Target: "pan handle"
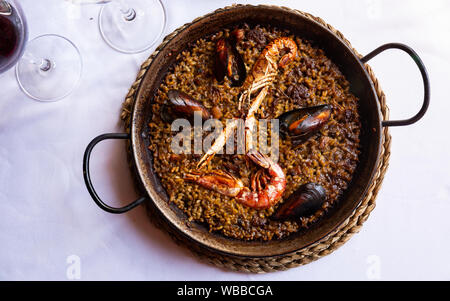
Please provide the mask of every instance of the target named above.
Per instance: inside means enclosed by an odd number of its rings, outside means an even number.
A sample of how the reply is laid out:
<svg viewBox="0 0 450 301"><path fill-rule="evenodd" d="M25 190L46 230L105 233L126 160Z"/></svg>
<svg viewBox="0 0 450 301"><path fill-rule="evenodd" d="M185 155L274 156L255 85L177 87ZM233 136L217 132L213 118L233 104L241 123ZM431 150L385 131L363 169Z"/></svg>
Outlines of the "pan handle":
<svg viewBox="0 0 450 301"><path fill-rule="evenodd" d="M413 49L406 45L398 43L390 43L381 46L371 52L362 58L360 62L365 63L380 53L388 49L399 49L405 51L414 61L417 65L421 73L424 86L424 98L422 107L416 115L411 118L403 120L392 120L382 121L382 127L391 126L404 126L412 124L416 122L422 118L426 112L428 108L430 100L430 87L429 78L425 67L421 59Z"/></svg>
<svg viewBox="0 0 450 301"><path fill-rule="evenodd" d="M110 213L119 214L124 213L143 203L146 199L146 197L142 197L127 205L123 207L117 208L112 207L103 202L99 197L96 192L92 184L90 176L89 164L90 158L91 153L96 144L103 140L112 139L130 139L130 135L125 133L107 133L96 137L90 142L85 151L83 161L83 174L86 187L91 196L96 204L102 209Z"/></svg>

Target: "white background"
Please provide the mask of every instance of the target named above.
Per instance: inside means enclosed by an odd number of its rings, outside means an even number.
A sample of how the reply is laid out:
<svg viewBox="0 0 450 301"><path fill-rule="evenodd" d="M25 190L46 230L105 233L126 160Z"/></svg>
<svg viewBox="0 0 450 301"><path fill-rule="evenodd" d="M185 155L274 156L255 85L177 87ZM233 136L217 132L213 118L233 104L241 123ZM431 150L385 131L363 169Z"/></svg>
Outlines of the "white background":
<svg viewBox="0 0 450 301"><path fill-rule="evenodd" d="M377 206L360 232L334 253L308 265L286 271L261 275L250 275L222 270L199 261L184 248L178 246L164 233L154 227L148 219L142 206L125 215L112 215L100 210L90 198L82 179L82 158L85 147L95 136L107 132L123 132L118 117L123 99L135 77L140 65L154 49L138 55L121 54L108 47L101 38L96 24L100 5L84 6L80 9L63 0L21 0L28 19L30 38L47 33L61 34L72 40L80 49L84 63L82 82L76 91L64 100L54 103L40 103L29 99L19 89L12 69L0 76L0 280L66 280L67 257L74 254L80 258L81 280L429 280L450 280L450 180L449 165L450 57L450 1L363 1L357 0L335 1L269 1L317 15L341 31L358 51L364 54L387 42L402 42L414 48L424 61L430 74L432 96L429 111L419 123L411 126L391 129L392 143L390 165L377 201ZM412 60L400 51L390 50L370 61L387 96L392 120L411 117L421 106L423 90L419 72ZM100 144L93 152L91 165L93 181L100 196L114 205L124 204L135 198L125 156L124 142L109 141ZM209 1L164 0L168 15L167 35L181 25L216 9L234 3L230 1Z"/></svg>

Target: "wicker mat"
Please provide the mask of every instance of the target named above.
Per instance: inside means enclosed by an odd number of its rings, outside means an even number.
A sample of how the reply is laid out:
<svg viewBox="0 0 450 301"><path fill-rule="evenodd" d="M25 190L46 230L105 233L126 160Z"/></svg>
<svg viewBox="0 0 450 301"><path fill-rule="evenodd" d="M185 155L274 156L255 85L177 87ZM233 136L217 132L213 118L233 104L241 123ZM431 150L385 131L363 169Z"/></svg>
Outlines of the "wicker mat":
<svg viewBox="0 0 450 301"><path fill-rule="evenodd" d="M351 236L358 232L375 206L375 200L381 186L389 162L391 137L386 126L383 130L381 158L375 177L368 190L366 197L340 227L321 240L301 250L282 256L258 258L239 257L220 254L212 251L190 241L176 231L162 219L159 213L149 201L146 206L150 219L156 226L170 235L177 244L188 248L201 259L216 266L237 271L251 273L263 273L284 270L309 263L331 253L349 240ZM123 104L121 114L125 129L128 133L131 112L137 89L147 69L154 57L172 37L190 24L185 24L167 36L151 56L143 63L135 81L132 85ZM362 57L351 45L349 41L338 31L321 19L300 11L283 7L282 9L289 10L318 22L333 32L360 57ZM384 119L387 120L389 112L385 101L385 97L371 68L366 64L365 66L374 84ZM136 176L132 162L130 153L128 151L130 166L133 170L132 175ZM226 7L216 11L222 11L232 7ZM141 192L143 188L137 187Z"/></svg>

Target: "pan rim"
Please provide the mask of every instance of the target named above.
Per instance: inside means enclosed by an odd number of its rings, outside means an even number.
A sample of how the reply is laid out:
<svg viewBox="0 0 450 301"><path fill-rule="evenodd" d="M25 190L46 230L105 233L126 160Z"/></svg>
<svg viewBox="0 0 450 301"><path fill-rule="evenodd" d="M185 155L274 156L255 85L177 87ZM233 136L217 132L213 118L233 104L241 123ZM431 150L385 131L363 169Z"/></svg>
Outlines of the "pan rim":
<svg viewBox="0 0 450 301"><path fill-rule="evenodd" d="M263 258L279 256L283 256L297 252L317 243L322 240L341 227L344 222L349 218L362 201L367 195L370 186L376 174L380 161L382 145L382 127L381 123L383 119L379 101L372 78L369 75L366 68L357 55L342 39L329 29L325 27L317 21L309 19L299 14L297 16L302 18L306 22L311 22L325 30L336 39L343 48L356 60L364 75L370 85L371 94L376 101L378 120L376 158L372 164L370 175L364 186L363 193L360 194L359 199L352 207L349 213L334 223L334 226L327 230L324 234L307 244L291 250L283 252L259 255L255 254L244 254L221 249L208 244L194 235L190 235L181 229L176 222L163 211L158 201L154 201L154 196L158 195L154 188L146 184L145 174L139 160L142 160L139 156L136 145L137 141L142 138L136 126L137 120L142 117L137 114L136 106L140 104L140 96L143 90L143 84L151 66L158 57L179 34L187 30L193 25L204 20L204 19L217 13L213 12L195 20L172 37L173 32L166 37L171 36L166 43L153 58L135 92L135 101L132 108L132 115L129 129L131 134L130 146L132 151L132 158L135 164L139 180L146 192L150 202L156 207L158 213L170 226L173 229L191 241L201 246L218 253L237 257L248 258ZM275 11L280 9L285 11L284 7L275 6L255 5L246 5L244 6L235 6L225 9L226 12L244 7L256 8L261 7ZM222 235L225 239L234 240L234 239ZM247 243L243 239L242 243ZM259 242L264 244L264 241Z"/></svg>

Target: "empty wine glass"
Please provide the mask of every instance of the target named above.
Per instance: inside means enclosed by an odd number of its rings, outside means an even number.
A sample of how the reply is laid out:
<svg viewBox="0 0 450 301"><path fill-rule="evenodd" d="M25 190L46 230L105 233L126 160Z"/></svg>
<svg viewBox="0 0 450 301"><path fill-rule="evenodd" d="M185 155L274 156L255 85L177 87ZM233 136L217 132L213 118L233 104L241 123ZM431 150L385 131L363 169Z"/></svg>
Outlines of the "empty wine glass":
<svg viewBox="0 0 450 301"><path fill-rule="evenodd" d="M37 37L27 43L28 32L26 20L22 9L17 0L0 0L0 74L16 64L16 77L19 85L25 94L36 100L45 101L56 101L65 97L73 91L79 82L82 70L82 62L80 53L76 46L69 40L59 35L48 34Z"/></svg>
<svg viewBox="0 0 450 301"><path fill-rule="evenodd" d="M164 6L160 0L70 0L75 4L103 4L99 14L99 18L98 22L101 35L108 45L118 51L125 53L137 53L147 50L155 44L161 36L164 31L166 24L166 14Z"/></svg>

